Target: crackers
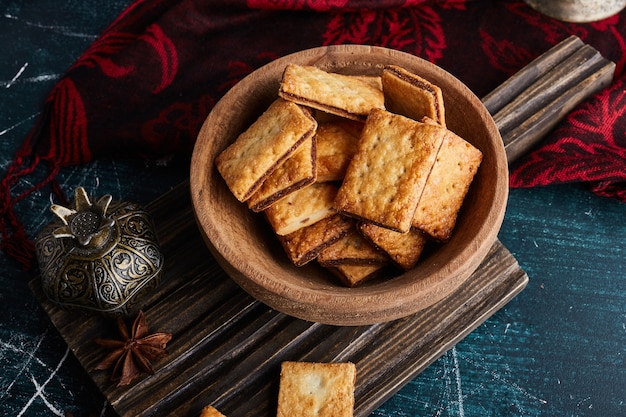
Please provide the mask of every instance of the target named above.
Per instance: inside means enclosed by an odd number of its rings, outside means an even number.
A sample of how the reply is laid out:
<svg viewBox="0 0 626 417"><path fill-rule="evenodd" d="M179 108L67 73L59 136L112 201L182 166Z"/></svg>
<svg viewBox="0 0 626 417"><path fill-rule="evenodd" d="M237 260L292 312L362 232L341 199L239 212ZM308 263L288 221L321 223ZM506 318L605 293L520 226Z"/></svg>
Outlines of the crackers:
<svg viewBox="0 0 626 417"><path fill-rule="evenodd" d="M309 186L293 192L265 210L266 217L272 227L277 235L286 235L294 232L304 227L310 226L318 221L335 214L333 205L337 192L337 186L332 183L316 183Z"/></svg>
<svg viewBox="0 0 626 417"><path fill-rule="evenodd" d="M442 242L449 240L451 236L460 210L471 183L482 161L482 153L472 145L451 131L447 131L445 138L423 192L412 221L412 226L429 235L432 239Z"/></svg>
<svg viewBox="0 0 626 417"><path fill-rule="evenodd" d="M358 77L327 72L316 67L288 64L284 71L278 93L280 97L290 101L354 120L364 121L372 109L384 109L384 99L383 92L372 84L371 80Z"/></svg>
<svg viewBox="0 0 626 417"><path fill-rule="evenodd" d="M216 159L216 164L218 169L234 196L240 201L245 201L260 187L264 180L286 160L307 139L314 135L317 123L307 110L292 102L276 99L264 113L225 150Z"/></svg>
<svg viewBox="0 0 626 417"><path fill-rule="evenodd" d="M381 78L385 99L385 106L389 111L406 116L415 120L420 120L424 117L428 117L442 126L446 127L445 116L445 111L442 91L438 86L419 76L410 72L403 68L393 65L389 65L384 68Z"/></svg>
<svg viewBox="0 0 626 417"><path fill-rule="evenodd" d="M335 201L335 208L342 213L403 233L410 229L414 212L445 135L445 129L438 126L421 123L396 114L381 110L374 110L370 114L363 129L358 149L348 168L343 182Z"/></svg>
<svg viewBox="0 0 626 417"><path fill-rule="evenodd" d="M386 253L392 261L404 270L408 270L414 267L421 255L428 241L425 235L419 231L411 228L407 233L400 233L369 223L361 223L358 230L375 246Z"/></svg>
<svg viewBox="0 0 626 417"><path fill-rule="evenodd" d="M317 143L316 162L316 172L317 176L316 181L320 182L333 181L342 181L348 166L357 149L360 133L355 133L354 128L338 122L327 122L325 123L319 123L315 138Z"/></svg>
<svg viewBox="0 0 626 417"><path fill-rule="evenodd" d="M246 203L251 210L263 214L293 265L299 267L314 261L337 277L344 286L353 287L377 277L409 270L417 264L430 242L443 243L450 239L461 207L482 160L482 152L446 128L443 94L439 86L399 66L386 65L379 76L346 75L327 72L315 67L290 64L285 67L275 102L216 159L217 168L236 198Z"/></svg>
<svg viewBox="0 0 626 417"><path fill-rule="evenodd" d="M355 265L382 265L387 263L388 259L386 255L378 250L358 232L359 231L355 228L337 241L322 250L317 257L318 262L324 266Z"/></svg>
<svg viewBox="0 0 626 417"><path fill-rule="evenodd" d="M385 267L385 265L347 265L338 265L333 267L329 267L329 270L335 274L345 286L352 288L377 277L381 274Z"/></svg>
<svg viewBox="0 0 626 417"><path fill-rule="evenodd" d="M287 361L282 363L280 376L277 413L277 417L352 417L354 410L354 389L356 377L356 368L354 364L349 362L339 363L324 363Z"/></svg>
<svg viewBox="0 0 626 417"><path fill-rule="evenodd" d="M286 235L278 237L290 260L297 266L301 266L317 258L320 252L337 241L341 239L354 229L354 222L350 219L338 214L334 214L311 225L300 229Z"/></svg>
<svg viewBox="0 0 626 417"><path fill-rule="evenodd" d="M316 141L312 135L303 142L296 152L266 178L259 188L247 201L248 207L256 212L262 211L269 207L274 203L290 193L313 183L316 179Z"/></svg>

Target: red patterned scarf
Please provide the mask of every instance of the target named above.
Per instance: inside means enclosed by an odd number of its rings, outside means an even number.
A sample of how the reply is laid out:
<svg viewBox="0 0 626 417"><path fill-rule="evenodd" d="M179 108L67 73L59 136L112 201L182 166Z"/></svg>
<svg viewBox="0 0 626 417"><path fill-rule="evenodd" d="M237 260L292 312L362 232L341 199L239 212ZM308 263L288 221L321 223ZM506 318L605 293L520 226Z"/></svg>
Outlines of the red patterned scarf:
<svg viewBox="0 0 626 417"><path fill-rule="evenodd" d="M626 85L621 75L626 57L626 12L598 23L576 24L560 22L539 14L520 1L466 0L364 0L237 0L207 2L195 0L139 0L126 9L75 62L50 93L42 115L2 177L0 184L0 221L1 247L28 267L32 262L33 246L13 209L16 203L46 185L61 195L54 178L63 166L81 164L99 157L120 155L159 159L171 155L190 155L196 134L212 107L228 89L247 74L278 57L307 48L333 44L369 44L401 50L425 58L457 76L479 96L483 96L544 51L572 34L578 36L617 64L617 81L575 110L545 141L542 146L512 167L511 187L525 187L584 180L599 194L626 199ZM16 193L16 185L43 163L49 168L46 177L25 191Z"/></svg>

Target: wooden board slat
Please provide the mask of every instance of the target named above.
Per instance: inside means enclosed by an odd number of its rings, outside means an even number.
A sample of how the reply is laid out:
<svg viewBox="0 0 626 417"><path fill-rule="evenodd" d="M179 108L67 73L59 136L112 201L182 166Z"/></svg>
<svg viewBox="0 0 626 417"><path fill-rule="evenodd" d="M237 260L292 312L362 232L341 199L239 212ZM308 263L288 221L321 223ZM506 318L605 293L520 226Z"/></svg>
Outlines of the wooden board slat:
<svg viewBox="0 0 626 417"><path fill-rule="evenodd" d="M482 102L492 115L504 142L508 161L511 163L530 150L571 111L584 100L611 83L616 65L602 56L599 51L584 43L577 36L570 36L535 59L483 98Z"/></svg>
<svg viewBox="0 0 626 417"><path fill-rule="evenodd" d="M545 52L531 62L484 97L482 101L489 112L493 115L500 111L505 105L509 104L511 100L533 84L540 78L584 45L581 39L576 36L570 36Z"/></svg>
<svg viewBox="0 0 626 417"><path fill-rule="evenodd" d="M65 311L54 306L44 297L39 279L31 280L31 288L76 357L121 416L140 416L163 415L196 416L204 405L212 404L230 417L275 415L280 363L285 360L352 361L357 367L355 416L366 416L521 291L529 280L508 250L498 241L494 244L485 260L464 286L444 300L417 314L391 322L359 327L340 327L308 322L282 314L255 300L237 286L215 262L202 240L194 220L187 184L183 184L148 206L156 222L166 263L162 284L146 300L145 312L151 330L173 332L173 339L168 345L169 357L156 364L156 373L126 387L117 388L109 381L107 372L94 372L93 368L105 353L91 342L97 336L115 336L115 327L112 320Z"/></svg>

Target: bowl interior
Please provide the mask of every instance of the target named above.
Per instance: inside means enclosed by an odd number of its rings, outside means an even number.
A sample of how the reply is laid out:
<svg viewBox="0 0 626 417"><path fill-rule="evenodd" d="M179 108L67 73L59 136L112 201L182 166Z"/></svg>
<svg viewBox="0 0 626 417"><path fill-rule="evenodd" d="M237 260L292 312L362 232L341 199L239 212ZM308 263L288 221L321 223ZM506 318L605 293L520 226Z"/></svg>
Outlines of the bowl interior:
<svg viewBox="0 0 626 417"><path fill-rule="evenodd" d="M251 74L231 89L214 108L206 120L196 142L191 164L190 183L194 212L201 232L210 250L220 264L237 283L259 300L282 312L307 320L340 325L360 325L396 319L426 308L452 292L477 268L494 242L503 219L508 193L508 172L505 151L497 128L479 99L457 79L429 62L405 53L372 46L343 45L316 48L296 53L272 62ZM288 260L279 242L261 214L256 214L234 198L216 169L214 162L216 156L256 119L276 97L282 72L287 63L314 65L329 71L348 74L379 75L384 65L396 63L440 86L443 91L448 128L483 151L483 161L467 195L451 240L423 256L415 268L391 279L375 280L355 288L345 288L327 271L313 263L297 268Z"/></svg>

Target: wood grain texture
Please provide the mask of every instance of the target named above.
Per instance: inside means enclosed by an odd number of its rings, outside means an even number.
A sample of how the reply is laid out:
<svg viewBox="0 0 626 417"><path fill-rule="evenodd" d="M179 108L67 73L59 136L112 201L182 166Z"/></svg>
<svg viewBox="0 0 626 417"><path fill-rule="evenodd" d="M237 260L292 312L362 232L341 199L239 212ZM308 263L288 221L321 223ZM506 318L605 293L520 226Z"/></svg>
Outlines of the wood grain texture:
<svg viewBox="0 0 626 417"><path fill-rule="evenodd" d="M514 98L531 85L547 72L551 70L560 62L584 45L584 43L576 36L570 36L548 50L525 66L512 76L493 90L482 99L483 104L492 115L499 111Z"/></svg>
<svg viewBox="0 0 626 417"><path fill-rule="evenodd" d="M212 404L229 416L272 416L275 412L280 362L287 360L352 361L357 365L355 416L366 416L425 368L525 288L528 278L502 243L496 242L481 265L463 286L442 301L419 313L399 320L366 326L334 326L304 321L281 313L252 298L228 277L208 252L193 219L187 184L183 184L154 202L148 207L155 219L166 260L166 268L162 284L146 301L145 311L151 331L171 331L175 336L168 346L169 357L156 364L156 373L128 387L116 388L106 373L91 370L105 353L91 341L95 336L115 336L115 330L112 321L55 308L43 295L39 279L31 281L31 288L74 354L121 416L140 416L163 415L196 416L204 405Z"/></svg>
<svg viewBox="0 0 626 417"><path fill-rule="evenodd" d="M504 141L508 162L513 162L531 149L572 110L586 98L610 84L614 76L615 64L604 58L595 48L583 43L577 36L570 36L534 60L482 99L483 103L492 115Z"/></svg>

